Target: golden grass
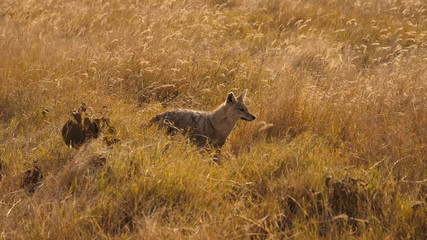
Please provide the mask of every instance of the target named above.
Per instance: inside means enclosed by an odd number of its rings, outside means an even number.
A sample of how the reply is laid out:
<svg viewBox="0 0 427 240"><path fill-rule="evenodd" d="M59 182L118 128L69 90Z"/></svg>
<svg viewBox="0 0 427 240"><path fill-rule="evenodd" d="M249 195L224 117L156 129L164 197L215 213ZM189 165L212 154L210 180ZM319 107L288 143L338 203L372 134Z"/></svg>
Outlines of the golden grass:
<svg viewBox="0 0 427 240"><path fill-rule="evenodd" d="M337 239L350 238L373 239L425 239L427 230L427 173L426 169L427 117L427 29L426 4L422 1L289 1L228 0L146 1L125 0L93 1L19 1L5 0L0 3L0 183L0 239L246 239L307 239L320 238ZM247 103L258 122L240 122L224 147L221 165L214 164L209 153L200 151L181 136L171 138L155 128L144 126L156 113L177 107L210 110L222 103L229 91L239 92L249 89ZM78 150L70 149L63 143L60 132L69 115L82 102L88 103L95 117L107 116L114 125L121 142L107 148L100 138ZM24 173L35 165L42 170L43 179L30 194L23 185ZM107 158L104 167L94 164L100 156Z"/></svg>

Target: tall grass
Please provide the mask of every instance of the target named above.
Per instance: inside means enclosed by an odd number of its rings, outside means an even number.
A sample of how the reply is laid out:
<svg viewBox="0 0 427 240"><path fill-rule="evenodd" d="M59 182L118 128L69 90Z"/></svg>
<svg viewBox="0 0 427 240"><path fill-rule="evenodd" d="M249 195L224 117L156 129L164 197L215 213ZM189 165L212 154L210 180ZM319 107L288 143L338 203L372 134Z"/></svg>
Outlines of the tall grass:
<svg viewBox="0 0 427 240"><path fill-rule="evenodd" d="M108 239L112 238L147 239L274 239L351 238L374 239L426 239L427 175L426 166L427 120L427 72L425 68L427 58L426 5L423 1L402 1L376 0L367 2L341 1L249 1L231 0L141 1L129 0L87 1L19 1L5 0L0 3L0 239ZM222 165L213 164L211 155L198 149L181 136L171 137L146 124L156 113L174 108L212 109L223 102L228 92L240 93L248 88L247 106L257 118L255 123L240 122L222 149ZM70 114L82 101L90 106L93 117L107 116L116 128L120 142L107 148L100 138L77 150L70 149L62 142L60 131ZM36 165L41 171L42 181L33 185L35 192L29 192L25 180ZM105 165L99 164L101 158L106 159Z"/></svg>

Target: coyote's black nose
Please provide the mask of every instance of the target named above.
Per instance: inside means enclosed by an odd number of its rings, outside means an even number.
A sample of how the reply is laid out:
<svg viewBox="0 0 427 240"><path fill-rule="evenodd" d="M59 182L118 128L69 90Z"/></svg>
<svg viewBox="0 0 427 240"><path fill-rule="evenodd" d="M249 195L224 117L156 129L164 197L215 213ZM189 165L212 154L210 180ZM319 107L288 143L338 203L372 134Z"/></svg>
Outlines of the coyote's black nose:
<svg viewBox="0 0 427 240"><path fill-rule="evenodd" d="M252 115L251 114L249 118L243 117L241 117L242 120L251 121L253 121L256 117Z"/></svg>

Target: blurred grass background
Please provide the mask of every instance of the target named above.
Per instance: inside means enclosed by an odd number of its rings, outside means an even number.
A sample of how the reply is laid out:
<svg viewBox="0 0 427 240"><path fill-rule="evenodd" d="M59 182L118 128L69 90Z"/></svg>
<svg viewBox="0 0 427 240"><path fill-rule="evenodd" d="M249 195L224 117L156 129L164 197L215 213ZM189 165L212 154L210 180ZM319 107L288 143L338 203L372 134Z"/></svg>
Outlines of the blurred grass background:
<svg viewBox="0 0 427 240"><path fill-rule="evenodd" d="M427 122L427 7L424 1L377 0L371 1L212 0L198 1L116 0L22 1L2 0L0 6L0 238L5 239L251 239L318 238L341 239L425 239L427 231L427 180L426 162ZM171 138L154 128L143 127L156 113L175 108L212 109L223 102L229 91L239 94L248 88L247 106L257 118L256 122L240 122L223 148L223 165L213 165L210 154L201 152L182 137ZM60 131L70 114L82 102L88 103L94 116L100 116L107 106L107 116L117 128L121 142L108 148L99 139L80 150L68 149L61 139ZM35 164L42 170L43 180L33 194L21 188L24 173ZM94 167L91 161L101 155L106 157L106 166ZM265 123L274 125L264 131L258 131Z"/></svg>

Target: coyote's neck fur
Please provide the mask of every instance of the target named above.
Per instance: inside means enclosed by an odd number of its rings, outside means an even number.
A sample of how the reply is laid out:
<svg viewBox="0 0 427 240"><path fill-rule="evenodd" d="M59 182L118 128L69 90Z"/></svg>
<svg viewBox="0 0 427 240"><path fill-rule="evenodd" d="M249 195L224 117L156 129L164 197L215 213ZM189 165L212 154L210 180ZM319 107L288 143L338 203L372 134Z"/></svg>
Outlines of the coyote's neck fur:
<svg viewBox="0 0 427 240"><path fill-rule="evenodd" d="M240 118L235 118L233 119L226 114L228 109L227 110L228 106L224 103L215 110L210 112L208 112L208 116L207 117L210 122L213 129L212 130L216 132L220 136L225 139L229 136L237 123L239 119Z"/></svg>

